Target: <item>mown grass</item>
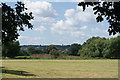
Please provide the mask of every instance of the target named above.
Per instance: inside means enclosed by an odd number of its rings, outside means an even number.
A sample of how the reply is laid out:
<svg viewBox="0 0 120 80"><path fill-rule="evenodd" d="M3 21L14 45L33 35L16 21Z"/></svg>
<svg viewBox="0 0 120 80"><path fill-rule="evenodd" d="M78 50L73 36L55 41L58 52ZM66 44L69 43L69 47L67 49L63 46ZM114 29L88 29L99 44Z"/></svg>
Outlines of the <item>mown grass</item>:
<svg viewBox="0 0 120 80"><path fill-rule="evenodd" d="M2 67L3 71L2 76L3 74L3 78L118 78L118 60L108 60L110 59L104 60L105 59L101 60L38 60L29 60L25 59L27 60L3 60Z"/></svg>

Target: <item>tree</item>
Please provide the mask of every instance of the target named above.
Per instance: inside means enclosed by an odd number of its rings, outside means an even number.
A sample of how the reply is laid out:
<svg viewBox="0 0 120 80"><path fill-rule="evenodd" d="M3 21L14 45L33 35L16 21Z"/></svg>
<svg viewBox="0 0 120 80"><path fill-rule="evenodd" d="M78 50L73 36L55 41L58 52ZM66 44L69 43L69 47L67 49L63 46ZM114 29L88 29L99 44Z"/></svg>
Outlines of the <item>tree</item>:
<svg viewBox="0 0 120 80"><path fill-rule="evenodd" d="M90 51L88 48L84 47L81 47L83 48L79 50L78 53L81 57L89 57L89 55L88 55Z"/></svg>
<svg viewBox="0 0 120 80"><path fill-rule="evenodd" d="M95 49L95 55L98 57L103 57L103 54L102 53L104 48L106 47L105 42L107 39L105 38L98 38L94 40L93 43L95 46L96 51Z"/></svg>
<svg viewBox="0 0 120 80"><path fill-rule="evenodd" d="M28 53L27 49L20 49L20 53L19 56L29 56L31 54Z"/></svg>
<svg viewBox="0 0 120 80"><path fill-rule="evenodd" d="M79 55L80 53L80 57L81 56L84 57L82 56L91 57L103 57L103 49L106 47L105 44L106 39L104 38L97 37L93 37L89 39L83 44L81 51L80 49L78 53Z"/></svg>
<svg viewBox="0 0 120 80"><path fill-rule="evenodd" d="M120 37L117 37L109 39L97 37L93 37L89 39L82 45L82 49L79 50L78 53L81 57L96 57L111 58L120 58Z"/></svg>
<svg viewBox="0 0 120 80"><path fill-rule="evenodd" d="M106 58L120 58L120 37L115 37L117 38L111 38L111 39L106 41L105 46L106 46L103 51L103 56Z"/></svg>
<svg viewBox="0 0 120 80"><path fill-rule="evenodd" d="M57 49L55 45L48 45L50 46L46 46L43 50L44 53L49 54L52 49L58 50Z"/></svg>
<svg viewBox="0 0 120 80"><path fill-rule="evenodd" d="M110 49L111 58L120 58L120 37L115 37L117 38L111 38L110 42L111 40Z"/></svg>
<svg viewBox="0 0 120 80"><path fill-rule="evenodd" d="M79 44L74 44L70 45L70 47L68 49L68 54L70 55L77 56L79 54L77 54L79 49L81 49L81 45Z"/></svg>
<svg viewBox="0 0 120 80"><path fill-rule="evenodd" d="M15 4L15 8L11 8L13 7L7 5L6 3L2 3L2 31L1 29L2 35L2 44L5 45L10 45L7 43L15 41L17 39L18 39L19 34L18 31L24 31L24 26L25 26L32 29L33 26L32 25L30 22L31 19L33 19L32 12L28 13L26 12L27 8L25 8L25 4L21 2L17 2L17 4Z"/></svg>
<svg viewBox="0 0 120 80"><path fill-rule="evenodd" d="M19 43L18 41L13 41L15 42L9 42L9 45L7 46L3 46L2 49L2 54L3 52L2 56L4 57L7 57L14 58L14 57L19 55L20 48Z"/></svg>
<svg viewBox="0 0 120 80"><path fill-rule="evenodd" d="M105 41L105 47L102 52L104 58L111 58L112 54L111 56L110 50L111 52L110 48L111 44L111 39L110 41L109 39Z"/></svg>
<svg viewBox="0 0 120 80"><path fill-rule="evenodd" d="M83 8L83 11L85 11L86 7L91 6L93 6L93 10L95 15L97 15L96 19L98 21L96 22L100 22L104 21L105 18L108 22L109 24L109 26L108 31L111 36L112 34L115 35L116 33L120 33L120 9L119 11L120 5L120 1L118 2L112 1L110 2L106 2L106 0L103 1L105 2L81 2L77 5L80 6L84 7Z"/></svg>
<svg viewBox="0 0 120 80"><path fill-rule="evenodd" d="M19 35L18 31L24 31L24 26L25 26L32 29L33 26L32 25L30 22L31 19L33 19L32 12L28 13L26 12L27 8L26 9L24 3L20 2L18 2L15 4L15 8L13 8L10 6L9 6L5 3L1 3L2 5L2 31L1 29L2 37L2 41L3 53L2 51L3 55L4 55L8 57L17 56L14 54L18 54L13 50L14 45L12 46L16 40L16 38L17 40ZM17 51L17 48L16 49Z"/></svg>
<svg viewBox="0 0 120 80"><path fill-rule="evenodd" d="M35 54L43 54L43 52L41 48L37 48L34 50L36 50Z"/></svg>
<svg viewBox="0 0 120 80"><path fill-rule="evenodd" d="M33 46L29 46L27 49L29 55L37 53L36 52L36 48Z"/></svg>
<svg viewBox="0 0 120 80"><path fill-rule="evenodd" d="M50 54L54 57L52 58L56 58L55 59L59 57L61 52L60 50L52 49L53 50L50 50L49 54Z"/></svg>

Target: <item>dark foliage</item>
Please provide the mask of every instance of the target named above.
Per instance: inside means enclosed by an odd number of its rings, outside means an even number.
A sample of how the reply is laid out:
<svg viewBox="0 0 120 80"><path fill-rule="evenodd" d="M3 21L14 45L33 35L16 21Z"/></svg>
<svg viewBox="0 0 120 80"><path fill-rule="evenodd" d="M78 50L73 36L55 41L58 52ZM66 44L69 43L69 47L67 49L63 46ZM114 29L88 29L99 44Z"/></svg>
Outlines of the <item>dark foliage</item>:
<svg viewBox="0 0 120 80"><path fill-rule="evenodd" d="M24 31L24 28L25 26L32 29L33 26L32 25L30 22L31 19L33 19L32 12L28 13L26 12L27 8L26 9L24 3L20 2L18 2L15 4L15 8L13 8L10 6L9 6L5 3L1 3L2 5L2 31L1 29L2 35L2 42L3 52L3 56L8 57L14 57L18 55L19 53L19 42L15 42L19 35L18 31Z"/></svg>
<svg viewBox="0 0 120 80"><path fill-rule="evenodd" d="M44 53L49 54L51 50L54 50L52 49L57 50L56 46L54 45L48 45L50 46L46 46L43 50Z"/></svg>
<svg viewBox="0 0 120 80"><path fill-rule="evenodd" d="M81 50L81 45L79 44L72 44L68 49L68 54L74 56L78 56L78 52L80 48Z"/></svg>
<svg viewBox="0 0 120 80"><path fill-rule="evenodd" d="M102 2L81 2L77 5L80 6L84 7L83 8L83 11L85 11L86 7L93 6L93 10L95 15L97 15L96 19L98 23L99 22L105 21L103 20L106 19L108 21L109 25L108 31L110 35L115 35L116 33L120 33L120 1L118 2L113 2L115 1L109 2L104 2L106 1Z"/></svg>
<svg viewBox="0 0 120 80"><path fill-rule="evenodd" d="M3 57L7 57L14 58L14 57L19 55L20 49L19 42L17 41L13 41L15 42L9 42L9 45L8 46L4 46L3 44L2 49L2 55Z"/></svg>
<svg viewBox="0 0 120 80"><path fill-rule="evenodd" d="M8 43L16 40L16 38L17 40L19 35L18 31L24 31L24 26L25 26L32 29L33 26L32 25L30 22L31 19L33 19L32 12L28 13L26 12L27 8L25 8L25 6L22 2L18 2L15 4L15 8L11 8L13 7L7 5L6 3L2 3L2 44L5 45L9 45Z"/></svg>

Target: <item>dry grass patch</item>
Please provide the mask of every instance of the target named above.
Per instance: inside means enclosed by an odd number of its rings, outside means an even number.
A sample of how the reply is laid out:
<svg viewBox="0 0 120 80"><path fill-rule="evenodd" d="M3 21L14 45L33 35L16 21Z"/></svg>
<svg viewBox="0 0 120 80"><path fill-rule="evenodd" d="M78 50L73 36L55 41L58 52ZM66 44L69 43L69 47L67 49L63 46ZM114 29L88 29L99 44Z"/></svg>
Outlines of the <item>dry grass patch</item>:
<svg viewBox="0 0 120 80"><path fill-rule="evenodd" d="M9 70L19 71L23 71L26 73L22 73L26 75L18 75L14 73L6 72L3 73L3 77L10 78L117 78L118 76L118 60L3 60L3 65L4 69ZM29 75L29 74L33 74L34 75Z"/></svg>

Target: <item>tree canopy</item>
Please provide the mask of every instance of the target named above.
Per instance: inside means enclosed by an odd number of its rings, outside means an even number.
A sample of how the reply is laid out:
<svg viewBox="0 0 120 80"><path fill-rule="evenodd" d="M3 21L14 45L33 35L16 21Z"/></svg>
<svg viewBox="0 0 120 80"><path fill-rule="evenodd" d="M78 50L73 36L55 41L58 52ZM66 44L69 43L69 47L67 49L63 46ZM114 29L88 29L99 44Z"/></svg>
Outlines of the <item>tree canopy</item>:
<svg viewBox="0 0 120 80"><path fill-rule="evenodd" d="M120 33L120 8L119 10L120 6L120 1L118 2L113 1L109 2L106 2L106 0L103 0L103 2L86 2L87 1L85 0L85 2L80 2L78 5L78 6L82 6L83 7L83 11L85 11L86 7L93 6L93 10L95 15L97 15L96 19L98 23L99 22L105 21L103 20L106 19L107 20L109 24L109 28L108 29L109 35L114 35L118 33Z"/></svg>
<svg viewBox="0 0 120 80"><path fill-rule="evenodd" d="M85 42L84 43L82 46L82 50L81 48L78 52L79 55L80 53L80 56L85 57L95 57L110 58L120 58L120 37L117 37L109 39L97 37L93 37L89 39Z"/></svg>
<svg viewBox="0 0 120 80"><path fill-rule="evenodd" d="M15 5L15 8L11 8L13 7L7 5L6 3L2 3L2 43L6 45L10 42L15 41L17 39L18 39L19 34L18 31L24 31L24 28L25 26L32 29L33 26L30 22L31 19L33 19L32 12L28 13L26 12L27 8L25 8L25 4L21 2L17 2Z"/></svg>
<svg viewBox="0 0 120 80"><path fill-rule="evenodd" d="M70 55L77 56L79 54L77 54L79 49L81 49L81 45L79 44L73 43L75 44L70 45L70 47L68 49L68 54Z"/></svg>
<svg viewBox="0 0 120 80"><path fill-rule="evenodd" d="M43 49L43 51L44 53L49 54L52 49L57 50L56 46L54 45L50 45L48 46Z"/></svg>
<svg viewBox="0 0 120 80"><path fill-rule="evenodd" d="M14 58L14 57L19 55L20 48L19 43L18 41L12 41L14 42L9 42L9 45L7 46L3 45L2 48L2 54L3 52L2 56L4 57L7 57Z"/></svg>

